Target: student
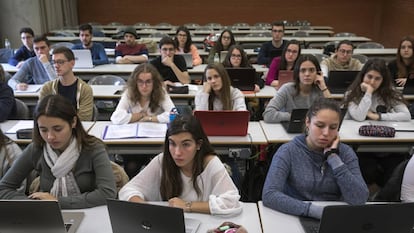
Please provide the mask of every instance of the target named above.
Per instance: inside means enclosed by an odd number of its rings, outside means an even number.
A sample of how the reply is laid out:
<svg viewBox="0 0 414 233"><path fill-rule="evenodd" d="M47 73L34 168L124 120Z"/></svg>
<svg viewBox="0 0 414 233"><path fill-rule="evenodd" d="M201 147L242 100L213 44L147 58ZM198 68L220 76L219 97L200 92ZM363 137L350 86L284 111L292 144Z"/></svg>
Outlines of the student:
<svg viewBox="0 0 414 233"><path fill-rule="evenodd" d="M21 28L20 33L21 40L23 44L14 54L9 60L8 62L9 64L18 67L16 68L21 68L25 61L26 60L32 57L36 56L35 52L33 48L33 42L34 34L33 30L29 27L23 27L25 28Z"/></svg>
<svg viewBox="0 0 414 233"><path fill-rule="evenodd" d="M321 62L321 66L322 72L324 76L325 77L329 78L329 71L338 70L355 70L359 71L362 67L362 63L357 59L356 58L352 58L353 50L354 48L352 43L348 40L344 40L339 42L337 46L334 54L330 57L326 59L325 59Z"/></svg>
<svg viewBox="0 0 414 233"><path fill-rule="evenodd" d="M271 30L272 32L272 40L267 42L263 43L259 51L257 62L259 64L269 66L272 61L273 57L272 55L272 51L277 50L282 50L286 47L287 41L288 40L283 40L285 26L283 22L274 22L273 21Z"/></svg>
<svg viewBox="0 0 414 233"><path fill-rule="evenodd" d="M10 168L15 160L19 157L22 152L22 151L18 145L4 134L2 130L0 128L0 180L6 173Z"/></svg>
<svg viewBox="0 0 414 233"><path fill-rule="evenodd" d="M115 51L116 63L122 64L126 64L143 63L148 61L148 51L145 45L137 43L136 40L138 36L134 27L127 27L124 31L124 39L125 43L120 43L116 45Z"/></svg>
<svg viewBox="0 0 414 233"><path fill-rule="evenodd" d="M91 25L87 24L84 24L79 26L79 35L81 43L76 44L71 48L74 50L85 49L89 49L91 52L92 59L93 65L97 65L108 64L109 62L106 53L102 44L93 42L92 39L93 36L92 31L93 30Z"/></svg>
<svg viewBox="0 0 414 233"><path fill-rule="evenodd" d="M176 48L176 54L191 53L192 55L193 62L193 66L196 66L202 64L202 60L200 56L199 55L197 47L193 44L190 32L187 27L183 26L181 26L177 28L176 32L176 36L174 40Z"/></svg>
<svg viewBox="0 0 414 233"><path fill-rule="evenodd" d="M344 100L344 104L349 109L345 118L360 121L368 120L389 121L409 121L411 116L401 93L393 87L393 83L388 69L384 60L380 59L371 59L366 63L353 82L349 87Z"/></svg>
<svg viewBox="0 0 414 233"><path fill-rule="evenodd" d="M8 85L6 81L5 72L2 65L0 63L0 110L1 108L0 115L0 122L3 122L7 120L16 110L14 94L13 90Z"/></svg>
<svg viewBox="0 0 414 233"><path fill-rule="evenodd" d="M75 58L73 52L69 48L63 47L58 47L53 50L52 61L58 77L58 79L45 83L42 87L39 96L39 100L48 95L53 94L58 94L63 96L69 100L76 109L78 117L82 121L91 121L93 117L93 111L94 105L92 88L88 84L78 77L75 76L72 70L75 64Z"/></svg>
<svg viewBox="0 0 414 233"><path fill-rule="evenodd" d="M181 208L187 212L207 213L216 215L223 214L233 214L238 213L243 209L239 202L240 197L237 189L223 165L212 147L199 122L195 117L191 116L178 116L171 124L167 132L165 139L164 153L158 155L136 176L119 191L119 199L134 202L159 201L168 201L169 206Z"/></svg>
<svg viewBox="0 0 414 233"><path fill-rule="evenodd" d="M342 201L353 205L364 204L368 197L368 189L361 175L357 157L351 147L341 142L338 133L341 111L338 105L334 100L322 98L312 104L306 116L306 127L305 134L297 136L291 141L281 146L274 155L264 185L262 197L265 206L288 214L311 217L320 219L323 211L323 207L310 201Z"/></svg>
<svg viewBox="0 0 414 233"><path fill-rule="evenodd" d="M79 118L76 114L76 110L67 99L59 95L50 95L43 98L37 106L34 113L34 123L33 142L27 146L23 152L0 182L0 199L24 199L57 200L63 209L72 209L87 208L106 204L106 198L116 198L116 190L115 181L106 149L102 141L87 134ZM27 196L17 192L16 190L24 179L30 174L34 170L40 175L40 190Z"/></svg>
<svg viewBox="0 0 414 233"><path fill-rule="evenodd" d="M181 56L175 56L176 50L175 44L173 40L169 37L163 37L160 41L159 46L161 55L154 59L149 62L156 67L158 71L161 75L164 81L164 85L174 85L175 82L179 82L183 84L187 84L190 83L190 77L187 70L186 65L185 59Z"/></svg>
<svg viewBox="0 0 414 233"><path fill-rule="evenodd" d="M169 113L172 108L174 108L174 104L169 96L163 87L161 76L155 67L147 62L136 67L130 76L127 83L127 88L123 93L117 106L111 117L112 124L123 124L137 122L154 122L169 123Z"/></svg>
<svg viewBox="0 0 414 233"><path fill-rule="evenodd" d="M301 55L301 51L300 42L296 40L292 40L287 42L286 46L283 50L281 55L282 56L273 58L271 63L269 67L269 70L267 74L265 84L274 87L278 87L279 83L278 78L280 69L281 70L293 70L296 62L300 55Z"/></svg>
<svg viewBox="0 0 414 233"><path fill-rule="evenodd" d="M245 98L242 92L238 89L231 86L230 79L225 69L222 64L218 63L213 63L207 65L204 72L204 79L203 88L196 93L195 100L195 110L228 110L241 111L246 110Z"/></svg>
<svg viewBox="0 0 414 233"><path fill-rule="evenodd" d="M391 73L391 78L393 78L395 82L398 86L404 86L408 77L411 75L414 75L414 55L413 51L414 43L414 37L407 36L402 38L399 45L397 54L395 59L388 63L388 67Z"/></svg>
<svg viewBox="0 0 414 233"><path fill-rule="evenodd" d="M220 56L220 52L223 51L228 51L228 50L231 46L236 44L235 38L234 35L230 29L227 29L223 30L218 39L215 45L210 49L208 59L208 64L214 63L214 57L217 52L219 57Z"/></svg>
<svg viewBox="0 0 414 233"><path fill-rule="evenodd" d="M234 45L229 48L229 51L226 56L223 62L223 66L226 67L236 67L234 68L242 67L246 67L253 68L253 67L250 63L247 57L247 55L242 46L238 45ZM255 86L254 92L259 92L261 88L265 87L264 86L264 82L262 78L256 73L256 77Z"/></svg>
<svg viewBox="0 0 414 233"><path fill-rule="evenodd" d="M282 121L289 121L292 109L303 108L309 108L314 101L322 97L326 98L330 97L330 93L325 83L324 78L322 75L318 60L312 55L301 55L296 62L294 69L294 82L284 84L276 93L276 95L270 100L263 113L263 118L265 122L272 123L278 123Z"/></svg>
<svg viewBox="0 0 414 233"><path fill-rule="evenodd" d="M32 57L26 60L22 67L18 70L8 82L8 85L12 88L18 90L25 90L28 88L28 84L43 84L48 81L58 78L50 62L50 54L49 56L50 43L45 36L38 36L34 38L33 43L34 43L33 47L36 53L36 57Z"/></svg>

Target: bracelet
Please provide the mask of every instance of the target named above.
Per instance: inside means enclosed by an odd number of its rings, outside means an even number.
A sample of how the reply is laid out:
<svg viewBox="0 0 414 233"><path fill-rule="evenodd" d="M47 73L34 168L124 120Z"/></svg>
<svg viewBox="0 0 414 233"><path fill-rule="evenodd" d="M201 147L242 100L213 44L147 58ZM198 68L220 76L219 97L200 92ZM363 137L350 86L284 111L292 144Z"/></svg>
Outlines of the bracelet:
<svg viewBox="0 0 414 233"><path fill-rule="evenodd" d="M327 86L325 89L321 90L321 92L326 92L324 91L328 90Z"/></svg>
<svg viewBox="0 0 414 233"><path fill-rule="evenodd" d="M186 213L187 212L192 212L192 207L191 209L192 205L192 203L190 200L189 202L185 202Z"/></svg>
<svg viewBox="0 0 414 233"><path fill-rule="evenodd" d="M339 149L337 148L332 148L324 153L325 158L326 158L332 154L340 155L339 154Z"/></svg>

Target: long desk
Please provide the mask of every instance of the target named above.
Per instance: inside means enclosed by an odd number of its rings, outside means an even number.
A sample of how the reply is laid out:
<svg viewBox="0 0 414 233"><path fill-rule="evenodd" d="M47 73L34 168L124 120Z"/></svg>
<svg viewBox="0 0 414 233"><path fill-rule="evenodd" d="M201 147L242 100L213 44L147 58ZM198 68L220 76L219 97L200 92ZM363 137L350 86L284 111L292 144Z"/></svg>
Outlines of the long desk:
<svg viewBox="0 0 414 233"><path fill-rule="evenodd" d="M264 206L262 201L258 201L258 205L263 232L264 233L306 233L302 227L298 217L296 216L286 214L269 208Z"/></svg>
<svg viewBox="0 0 414 233"><path fill-rule="evenodd" d="M246 228L248 232L254 233L258 233L262 232L260 223L260 219L256 203L243 203L243 211L241 214L234 216L217 216L205 214L191 213L185 213L185 217L201 220L201 224L198 229L196 233L205 233L209 230L216 228L225 221L230 221L242 225ZM91 208L76 210L62 210L62 212L84 212L85 216L78 229L76 233L90 233L94 232L105 233L112 233L112 229L111 225L108 211L107 206L100 206Z"/></svg>

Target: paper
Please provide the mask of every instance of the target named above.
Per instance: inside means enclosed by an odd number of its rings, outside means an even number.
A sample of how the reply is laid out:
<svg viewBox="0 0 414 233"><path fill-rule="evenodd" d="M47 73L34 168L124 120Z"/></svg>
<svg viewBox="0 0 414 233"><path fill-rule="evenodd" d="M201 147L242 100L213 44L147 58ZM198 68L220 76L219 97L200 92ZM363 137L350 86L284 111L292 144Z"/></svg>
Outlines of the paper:
<svg viewBox="0 0 414 233"><path fill-rule="evenodd" d="M34 124L35 123L31 120L23 120L19 121L11 128L4 133L9 134L16 134L17 131L21 129L32 129Z"/></svg>
<svg viewBox="0 0 414 233"><path fill-rule="evenodd" d="M142 122L142 123L127 124L121 125L106 125L103 135L103 139L118 139L127 138L148 137L154 138L159 137L165 137L166 132L167 128L167 124L159 123Z"/></svg>
<svg viewBox="0 0 414 233"><path fill-rule="evenodd" d="M41 85L28 85L28 88L25 90L14 90L14 92L19 93L35 93L39 91L39 89L43 86Z"/></svg>

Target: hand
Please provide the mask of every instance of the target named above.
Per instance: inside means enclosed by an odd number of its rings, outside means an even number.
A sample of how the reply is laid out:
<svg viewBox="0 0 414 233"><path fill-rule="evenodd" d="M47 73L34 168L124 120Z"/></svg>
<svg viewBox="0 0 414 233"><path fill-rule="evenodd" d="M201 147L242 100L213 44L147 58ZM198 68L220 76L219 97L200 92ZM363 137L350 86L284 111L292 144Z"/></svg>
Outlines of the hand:
<svg viewBox="0 0 414 233"><path fill-rule="evenodd" d="M164 81L165 88L167 85L175 86L175 84L169 80L168 80Z"/></svg>
<svg viewBox="0 0 414 233"><path fill-rule="evenodd" d="M174 64L173 59L173 57L166 56L162 58L162 63L166 66L170 67Z"/></svg>
<svg viewBox="0 0 414 233"><path fill-rule="evenodd" d="M368 111L367 116L368 119L371 120L379 120L379 114L371 111Z"/></svg>
<svg viewBox="0 0 414 233"><path fill-rule="evenodd" d="M361 90L363 92L372 94L374 89L373 88L372 86L363 82L360 84Z"/></svg>
<svg viewBox="0 0 414 233"><path fill-rule="evenodd" d="M49 62L49 55L44 54L40 54L38 57L40 61L44 64Z"/></svg>
<svg viewBox="0 0 414 233"><path fill-rule="evenodd" d="M321 72L319 72L316 74L316 78L314 82L320 89L321 90L323 90L327 88L327 86L326 86L324 77Z"/></svg>
<svg viewBox="0 0 414 233"><path fill-rule="evenodd" d="M396 84L399 86L404 86L407 80L407 78L397 78L399 79L395 79Z"/></svg>
<svg viewBox="0 0 414 233"><path fill-rule="evenodd" d="M51 193L45 192L35 192L28 196L30 199L45 200L56 200L57 202L57 198L50 194Z"/></svg>
<svg viewBox="0 0 414 233"><path fill-rule="evenodd" d="M203 84L203 91L206 93L210 93L211 91L211 87L210 83L209 83L205 81Z"/></svg>
<svg viewBox="0 0 414 233"><path fill-rule="evenodd" d="M19 83L16 85L16 89L19 90L24 91L28 89L28 84L24 83Z"/></svg>
<svg viewBox="0 0 414 233"><path fill-rule="evenodd" d="M180 208L184 210L185 212L186 208L186 202L183 200L177 197L175 197L168 200L168 202L169 206L172 207Z"/></svg>
<svg viewBox="0 0 414 233"><path fill-rule="evenodd" d="M331 145L324 149L324 153L333 149L337 149L338 147L339 141L340 143L340 138L338 134L336 137L331 144Z"/></svg>
<svg viewBox="0 0 414 233"><path fill-rule="evenodd" d="M254 92L259 92L260 91L260 87L256 84L255 85Z"/></svg>
<svg viewBox="0 0 414 233"><path fill-rule="evenodd" d="M22 67L24 63L24 61L20 61L16 66L17 69L18 67L18 69Z"/></svg>

